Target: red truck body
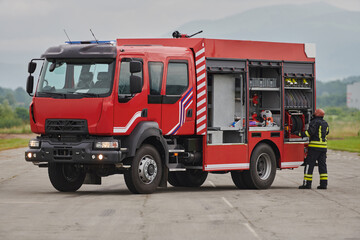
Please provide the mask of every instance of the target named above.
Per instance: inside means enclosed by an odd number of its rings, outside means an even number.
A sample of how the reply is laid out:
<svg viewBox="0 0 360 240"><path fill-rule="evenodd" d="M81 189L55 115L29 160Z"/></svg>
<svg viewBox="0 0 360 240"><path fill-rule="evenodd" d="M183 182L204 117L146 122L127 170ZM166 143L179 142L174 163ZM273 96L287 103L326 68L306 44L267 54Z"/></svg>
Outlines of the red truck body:
<svg viewBox="0 0 360 240"><path fill-rule="evenodd" d="M160 156L161 167L158 163L154 169L161 169L161 182L154 184L163 186L167 179L173 186L198 186L191 179L195 177L197 184L209 172L232 172L233 179L238 188L241 184L251 188L269 188L275 176L274 168L295 168L303 163L306 140L298 137L296 132L305 129L315 108L315 58L312 45L302 44L190 38L175 39L117 39L116 43L102 46L98 43L82 44L69 43L47 51L43 56L45 62L36 92L30 107L31 131L41 135L25 154L26 160L42 166L49 166L50 181L51 170L69 164L85 174L96 178L118 173L128 174L129 189L133 192L153 192L136 185L136 176L131 175L132 169L138 167L148 173L153 173L153 168L145 169L139 167L143 162L151 167L152 161L142 160L134 167L133 162L144 145L152 145ZM82 69L79 78L87 73L98 74L98 81L92 77L95 87L102 75L111 74L111 84L109 92L102 97L98 95L82 95L85 90L76 90L80 97L71 97L70 92L60 92L55 96L40 95L47 93L44 81L51 82L46 76L50 63L67 64L65 88L76 88L75 70L71 68L72 60L76 69L78 62L107 58L113 59L113 70L105 74ZM141 92L122 94L123 68L133 61L141 62ZM119 142L115 149L102 151L93 147L104 138ZM86 128L83 133L72 132L63 125L69 126L69 120L83 120ZM272 113L270 125L252 118L253 111L259 116L265 111ZM152 185L149 177L139 184ZM108 169L106 174L99 174L99 167ZM78 147L85 141L90 141L88 147ZM53 186L61 191L67 191L56 185L52 179ZM260 96L260 104L252 100ZM50 124L55 124L58 128L50 128ZM99 160L99 154L103 155L103 159ZM83 155L78 160L75 155ZM90 50L94 46L100 49ZM57 92L53 86L51 92ZM55 150L60 148L68 150Z"/></svg>

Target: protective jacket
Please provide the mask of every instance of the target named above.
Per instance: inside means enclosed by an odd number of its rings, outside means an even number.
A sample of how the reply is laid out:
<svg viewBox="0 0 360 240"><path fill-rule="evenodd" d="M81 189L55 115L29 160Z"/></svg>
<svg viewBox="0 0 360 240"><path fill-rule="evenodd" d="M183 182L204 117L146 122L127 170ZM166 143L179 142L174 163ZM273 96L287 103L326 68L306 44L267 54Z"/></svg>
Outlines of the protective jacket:
<svg viewBox="0 0 360 240"><path fill-rule="evenodd" d="M315 148L326 151L327 147L327 135L329 134L329 130L328 123L322 118L324 117L315 117L311 119L308 130L305 131L300 133L301 137L305 137L305 136L309 137L309 142L310 140L308 147Z"/></svg>

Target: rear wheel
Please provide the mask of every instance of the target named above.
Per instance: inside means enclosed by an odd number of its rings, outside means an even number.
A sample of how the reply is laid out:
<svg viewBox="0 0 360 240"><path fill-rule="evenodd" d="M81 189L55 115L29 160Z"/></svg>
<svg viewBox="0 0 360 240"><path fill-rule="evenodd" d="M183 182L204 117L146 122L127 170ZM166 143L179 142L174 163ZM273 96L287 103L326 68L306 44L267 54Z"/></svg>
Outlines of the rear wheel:
<svg viewBox="0 0 360 240"><path fill-rule="evenodd" d="M184 172L176 172L176 176L178 181L180 184L180 186L187 187L200 187L205 181L208 175L208 172L205 172L201 170L195 170L189 169Z"/></svg>
<svg viewBox="0 0 360 240"><path fill-rule="evenodd" d="M243 179L244 178L243 176L244 172L238 171L232 171L231 174L232 179L237 188L241 189L245 189L249 187L245 184L245 183Z"/></svg>
<svg viewBox="0 0 360 240"><path fill-rule="evenodd" d="M74 164L62 163L49 163L48 168L48 172L49 178L54 188L58 190L58 191L67 192L73 192L79 189L82 185L85 179L86 173L77 168Z"/></svg>
<svg viewBox="0 0 360 240"><path fill-rule="evenodd" d="M175 187L181 187L181 185L177 177L176 172L169 172L168 175L168 180L169 184L170 184Z"/></svg>
<svg viewBox="0 0 360 240"><path fill-rule="evenodd" d="M142 145L137 151L135 156L132 161L130 169L124 173L125 182L129 190L133 193L137 193L144 194L153 193L156 189L159 186L162 174L162 165L160 156L157 150L151 145Z"/></svg>
<svg viewBox="0 0 360 240"><path fill-rule="evenodd" d="M274 180L276 172L276 158L274 153L271 147L267 144L261 143L253 150L250 161L250 167L249 171L243 171L243 178L245 185L250 188L261 189L266 189L270 187Z"/></svg>

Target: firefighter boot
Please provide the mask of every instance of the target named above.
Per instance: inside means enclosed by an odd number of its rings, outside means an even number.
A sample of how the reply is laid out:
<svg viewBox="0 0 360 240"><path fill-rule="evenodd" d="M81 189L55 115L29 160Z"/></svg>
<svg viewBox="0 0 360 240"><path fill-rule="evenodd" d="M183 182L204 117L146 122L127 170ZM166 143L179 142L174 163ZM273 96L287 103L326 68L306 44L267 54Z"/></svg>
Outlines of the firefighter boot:
<svg viewBox="0 0 360 240"><path fill-rule="evenodd" d="M320 175L320 185L316 188L319 189L327 189L328 179L328 175L327 173L323 173L321 174Z"/></svg>
<svg viewBox="0 0 360 240"><path fill-rule="evenodd" d="M304 181L303 185L299 186L299 189L311 189L311 186L312 182L310 181Z"/></svg>

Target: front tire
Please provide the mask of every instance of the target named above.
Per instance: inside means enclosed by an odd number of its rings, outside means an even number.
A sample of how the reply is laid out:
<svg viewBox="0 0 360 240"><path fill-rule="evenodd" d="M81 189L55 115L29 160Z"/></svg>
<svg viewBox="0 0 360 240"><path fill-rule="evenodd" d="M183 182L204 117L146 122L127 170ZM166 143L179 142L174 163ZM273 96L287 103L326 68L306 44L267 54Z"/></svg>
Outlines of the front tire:
<svg viewBox="0 0 360 240"><path fill-rule="evenodd" d="M130 169L124 173L125 182L128 188L132 193L136 193L145 194L153 193L159 185L161 180L162 172L163 171L162 166L160 155L156 149L151 145L142 145L137 151L132 161Z"/></svg>
<svg viewBox="0 0 360 240"><path fill-rule="evenodd" d="M253 189L269 189L274 180L276 173L276 158L274 153L271 147L267 144L261 142L253 151L250 161L250 169L243 172L243 179L246 186Z"/></svg>
<svg viewBox="0 0 360 240"><path fill-rule="evenodd" d="M74 164L62 163L53 163L53 162L48 164L48 173L50 181L55 189L62 192L75 192L81 187L84 182L86 174L87 173L83 172L76 168Z"/></svg>

